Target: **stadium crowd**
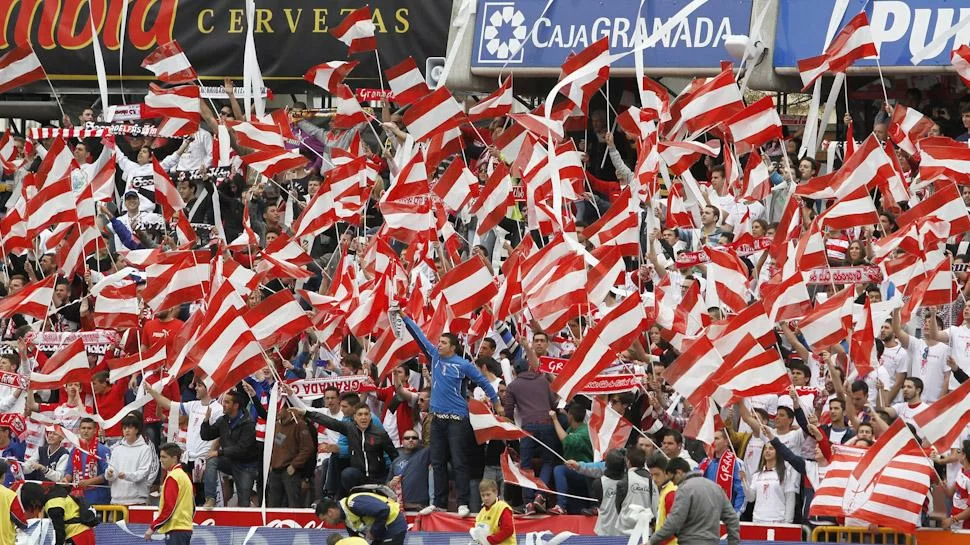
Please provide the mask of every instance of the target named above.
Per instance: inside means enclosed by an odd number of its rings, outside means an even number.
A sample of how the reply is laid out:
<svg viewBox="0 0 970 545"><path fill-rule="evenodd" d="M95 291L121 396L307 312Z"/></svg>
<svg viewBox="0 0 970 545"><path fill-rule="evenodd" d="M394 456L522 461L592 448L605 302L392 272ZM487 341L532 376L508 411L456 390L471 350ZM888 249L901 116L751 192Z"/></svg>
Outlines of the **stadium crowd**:
<svg viewBox="0 0 970 545"><path fill-rule="evenodd" d="M738 160L726 146L655 177L656 192L641 186L643 148L631 126L594 100L585 125L567 128L562 162L581 166L578 178L565 167L551 179L576 182L577 191L512 191L493 218L467 197L453 208L427 190L449 179L452 165L476 174L469 193L486 200L498 171L514 183L542 183L531 158L510 157L506 133L530 121L504 115L460 127L461 150L415 142L401 114L387 105L370 121L342 128L297 102L272 122L306 163L266 177L246 160L254 136L233 129L231 159L220 158L219 135L245 116L227 80L227 101L199 100L204 124L188 138L129 136L25 139L16 135L1 193L8 219L35 196L24 189L49 172L59 145L69 150L71 191L96 217L97 238L74 267L69 254L77 240L58 223L30 225L25 249L4 252L0 330L4 349L0 359L0 456L8 460L7 487L26 481L64 483L92 504L146 505L158 503L160 444L177 442L200 509L221 506L311 507L363 485L387 484L409 510L479 512L478 482L498 481L501 496L523 513L596 515L598 535L630 534L646 506L655 514L658 531L677 498L677 485L704 476L721 486L742 520L764 523L815 523L829 518L808 513L839 446L871 448L899 419L921 437L916 417L965 383L970 366L970 308L966 304L970 240L952 230L935 239L906 212L944 193L950 181L922 182L919 156L893 144L889 104L881 107L864 139L857 137L866 119L847 117L856 127L855 155L869 148L890 150L908 198L892 201L890 193L869 188L879 221L842 229L812 229L845 195L810 198L796 193L832 172L811 157L798 158L798 136L764 146L759 160L770 184L756 199L745 189L751 166L738 176ZM695 338L748 332L786 371L773 384L754 384L755 395L707 393L701 407L677 383L702 371L683 362L698 355ZM605 290L592 290L581 304L545 311L573 293L564 288L495 315L493 300L513 295L497 289L467 313L456 311L461 294L481 287L441 279L471 261L503 290L568 285L562 278L581 271L583 292L617 244L600 221L632 201L635 245L610 266ZM592 358L583 338L630 298L641 297L649 321L595 376L635 376L622 391L586 391L582 383L561 399L554 365L573 373ZM946 450L922 443L937 476L919 509L923 523L959 529L970 516L970 435L962 429ZM805 282L808 307L756 334L749 309L773 309L783 261L805 258L812 232L822 241L820 267L883 268L873 280ZM236 322L224 321L215 308L243 317L248 330L280 313L263 305L270 300L297 302L309 326L266 343L240 366L235 353L218 352ZM937 241L957 289L940 304L906 308L900 272L911 255L929 252ZM333 217L325 228L303 236L325 194L333 209L347 166L368 171L358 215ZM529 434L521 439L478 441L472 399ZM59 372L75 332L87 332L87 368L50 387L32 387ZM925 132L968 140L970 99L963 99ZM863 323L806 338L800 319L842 323L824 304L863 313ZM39 317L21 312L24 292L54 277L52 301ZM103 157L117 165L109 197L95 205L82 197L101 171ZM159 168L170 174L190 230L160 202ZM543 492L506 482L505 455L547 484ZM403 204L433 220L430 237L421 238L401 216ZM718 251L738 260L743 286L725 286ZM137 301L133 322L115 322L120 311L100 310L111 301ZM601 433L611 413L630 423L619 440ZM720 349L719 360L733 364L746 340L739 335ZM544 247L563 248L547 277L539 268ZM705 433L693 418L713 406L716 425ZM915 88L899 102L920 111L929 105ZM99 112L84 109L76 126L100 127ZM869 343L875 362L858 362L856 345ZM544 216L557 198L562 202L562 218ZM961 185L959 207L970 208L970 189ZM0 221L4 245L18 234Z"/></svg>

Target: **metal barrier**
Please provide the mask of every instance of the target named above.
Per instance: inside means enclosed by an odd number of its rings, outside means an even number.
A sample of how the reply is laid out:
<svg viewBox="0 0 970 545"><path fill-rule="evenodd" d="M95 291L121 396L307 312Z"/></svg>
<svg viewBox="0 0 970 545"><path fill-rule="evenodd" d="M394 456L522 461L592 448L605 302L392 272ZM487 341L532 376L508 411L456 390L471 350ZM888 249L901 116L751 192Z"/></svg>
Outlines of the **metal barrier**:
<svg viewBox="0 0 970 545"><path fill-rule="evenodd" d="M129 517L128 507L121 505L94 505L93 508L98 514L103 522L108 523L114 523L120 520L124 520L127 524Z"/></svg>
<svg viewBox="0 0 970 545"><path fill-rule="evenodd" d="M848 543L894 545L914 545L913 536L888 528L878 528L874 531L864 527L823 526L813 529L811 536L811 542L822 543Z"/></svg>

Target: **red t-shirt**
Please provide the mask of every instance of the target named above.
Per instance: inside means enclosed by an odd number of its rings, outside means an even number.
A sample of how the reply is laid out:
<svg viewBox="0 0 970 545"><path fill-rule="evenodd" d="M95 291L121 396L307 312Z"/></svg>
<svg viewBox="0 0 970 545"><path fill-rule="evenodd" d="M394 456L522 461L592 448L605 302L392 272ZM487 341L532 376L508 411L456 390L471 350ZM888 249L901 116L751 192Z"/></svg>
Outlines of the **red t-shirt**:
<svg viewBox="0 0 970 545"><path fill-rule="evenodd" d="M102 394L95 394L96 406L99 414L103 419L107 420L115 416L124 407L125 395L127 391L128 379L126 378L117 382L109 388L109 390ZM121 437L122 433L120 422L114 426L105 430L105 436L113 438Z"/></svg>
<svg viewBox="0 0 970 545"><path fill-rule="evenodd" d="M163 321L157 318L146 321L142 329L141 341L144 348L154 345L160 339L166 336L171 339L181 328L185 324L181 320L175 319Z"/></svg>

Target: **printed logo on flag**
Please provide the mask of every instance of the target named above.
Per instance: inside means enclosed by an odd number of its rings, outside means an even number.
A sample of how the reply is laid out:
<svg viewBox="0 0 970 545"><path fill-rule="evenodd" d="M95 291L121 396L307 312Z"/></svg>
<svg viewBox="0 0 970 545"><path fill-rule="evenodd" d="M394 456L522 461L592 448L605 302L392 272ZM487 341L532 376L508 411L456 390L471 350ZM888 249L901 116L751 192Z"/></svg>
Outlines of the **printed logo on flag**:
<svg viewBox="0 0 970 545"><path fill-rule="evenodd" d="M528 31L523 12L515 7L515 2L486 2L483 7L483 14L479 44L478 63L511 64L518 64L523 62L524 46Z"/></svg>

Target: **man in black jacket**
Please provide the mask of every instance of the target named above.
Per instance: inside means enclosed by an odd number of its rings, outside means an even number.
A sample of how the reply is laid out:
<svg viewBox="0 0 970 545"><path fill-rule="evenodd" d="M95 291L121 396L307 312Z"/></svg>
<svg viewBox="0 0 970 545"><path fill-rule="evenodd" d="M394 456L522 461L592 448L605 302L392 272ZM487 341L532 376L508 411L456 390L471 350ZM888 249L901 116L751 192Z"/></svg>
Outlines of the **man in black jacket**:
<svg viewBox="0 0 970 545"><path fill-rule="evenodd" d="M370 409L365 403L359 403L354 407L353 422L338 421L320 412L312 411L308 412L300 408L291 408L290 410L301 415L306 414L310 420L338 432L347 437L349 446L350 467L344 468L340 475L341 483L344 490L348 491L361 484L386 484L390 466L385 461L385 453L392 461L399 455L386 431L373 422Z"/></svg>
<svg viewBox="0 0 970 545"><path fill-rule="evenodd" d="M255 424L245 409L248 401L247 397L242 391L232 390L222 400L224 414L215 423L210 423L211 407L207 410L206 417L200 429L200 437L204 440L212 440L219 439L218 449L209 453L203 477L206 501L203 507L209 509L215 507L219 471L232 475L239 507L249 507L254 483L259 478L261 451L257 447Z"/></svg>

